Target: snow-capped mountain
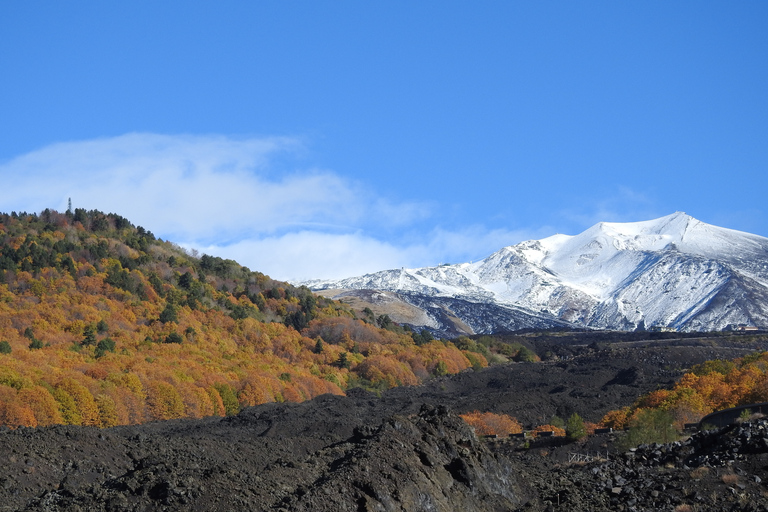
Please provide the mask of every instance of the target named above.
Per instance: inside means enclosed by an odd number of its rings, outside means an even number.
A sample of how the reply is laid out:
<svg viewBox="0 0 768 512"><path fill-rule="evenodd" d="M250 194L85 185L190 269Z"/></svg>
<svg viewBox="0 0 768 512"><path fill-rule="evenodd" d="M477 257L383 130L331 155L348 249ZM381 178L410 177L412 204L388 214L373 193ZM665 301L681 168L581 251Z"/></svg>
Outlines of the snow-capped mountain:
<svg viewBox="0 0 768 512"><path fill-rule="evenodd" d="M631 330L636 328L666 327L682 330L720 330L732 325L768 326L768 238L706 224L684 213L678 212L655 220L629 223L600 223L575 236L559 235L506 247L478 262L413 269L388 270L341 280L304 283L317 290L377 290L391 292L401 300L425 311L429 320L422 325L439 332L453 333L460 331L483 333L524 328L569 325L584 327ZM446 324L446 317L455 320L453 326Z"/></svg>

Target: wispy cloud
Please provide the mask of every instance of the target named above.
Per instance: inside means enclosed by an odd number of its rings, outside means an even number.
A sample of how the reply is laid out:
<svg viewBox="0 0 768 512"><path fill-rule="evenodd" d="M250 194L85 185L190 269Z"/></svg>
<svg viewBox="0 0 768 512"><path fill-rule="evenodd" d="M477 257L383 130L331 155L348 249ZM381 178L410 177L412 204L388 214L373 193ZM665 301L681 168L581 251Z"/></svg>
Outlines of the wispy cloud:
<svg viewBox="0 0 768 512"><path fill-rule="evenodd" d="M146 227L169 236L199 242L228 242L247 236L273 232L308 223L337 224L354 223L366 210L354 185L332 173L317 170L283 171L276 178L270 174L269 159L278 153L297 152L301 147L300 141L288 138L238 139L215 137L131 134L119 137L81 142L55 144L0 165L0 174L6 177L6 185L0 193L0 199L5 208L39 210L48 207L63 208L70 196L76 206L117 212Z"/></svg>
<svg viewBox="0 0 768 512"><path fill-rule="evenodd" d="M321 278L339 278L360 275L386 269L405 267L433 266L442 263L457 263L480 259L501 248L530 238L530 233L521 231L487 230L480 226L454 232L438 229L424 234L419 242L399 244L373 238L362 233L337 234L314 231L304 231L288 233L280 236L245 240L225 246L216 245L200 248L204 252L215 254L241 262L253 262L253 270L267 271L271 276L296 282Z"/></svg>
<svg viewBox="0 0 768 512"><path fill-rule="evenodd" d="M343 277L389 268L429 265L478 257L520 240L523 234L474 226L455 231L431 229L421 233L417 224L434 214L429 202L410 203L379 196L362 184L325 169L286 167L285 161L304 152L302 141L294 138L234 138L218 136L174 136L151 134L130 134L117 137L55 144L0 164L0 176L5 184L0 191L0 208L7 213L12 210L38 212L48 207L64 211L70 197L75 207L115 212L169 240L206 252L230 258L280 279L297 279ZM402 228L400 239L386 239L371 233L392 232L392 226Z"/></svg>

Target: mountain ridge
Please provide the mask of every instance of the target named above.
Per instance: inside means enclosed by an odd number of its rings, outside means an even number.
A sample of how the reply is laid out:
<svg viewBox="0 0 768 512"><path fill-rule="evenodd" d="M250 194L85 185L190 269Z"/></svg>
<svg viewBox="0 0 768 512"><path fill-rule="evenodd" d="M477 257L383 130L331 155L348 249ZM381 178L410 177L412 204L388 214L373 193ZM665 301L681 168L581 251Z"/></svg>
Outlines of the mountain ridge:
<svg viewBox="0 0 768 512"><path fill-rule="evenodd" d="M513 330L524 324L526 328L574 327L628 330L653 327L683 330L720 330L733 325L768 326L768 238L707 224L681 211L657 219L627 223L599 222L578 235L557 234L540 240L531 240L504 247L478 262L409 269L389 270L338 280L310 281L301 283L318 292L330 289L349 290L379 290L395 293L405 303L426 305L431 301L451 310L450 300L484 305L485 317L489 307L504 317L511 310L517 310L516 321L501 321L471 329L476 333ZM455 328L431 315L433 321L422 326L449 335L456 334ZM472 326L472 312L471 308L455 317Z"/></svg>

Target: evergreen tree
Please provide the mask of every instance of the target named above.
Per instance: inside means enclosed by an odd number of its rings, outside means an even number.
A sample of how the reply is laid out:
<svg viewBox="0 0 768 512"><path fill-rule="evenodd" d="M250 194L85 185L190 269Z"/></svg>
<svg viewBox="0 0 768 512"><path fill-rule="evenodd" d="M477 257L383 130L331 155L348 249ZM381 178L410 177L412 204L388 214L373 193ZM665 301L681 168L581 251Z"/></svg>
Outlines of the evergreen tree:
<svg viewBox="0 0 768 512"><path fill-rule="evenodd" d="M194 278L192 274L188 271L179 277L178 283L181 288L188 290L191 288L194 282Z"/></svg>
<svg viewBox="0 0 768 512"><path fill-rule="evenodd" d="M336 363L338 367L343 368L349 369L351 365L348 359L348 355L347 352L341 352L338 359Z"/></svg>
<svg viewBox="0 0 768 512"><path fill-rule="evenodd" d="M90 346L96 344L96 334L94 326L89 325L85 327L83 334L83 339L81 342L81 346Z"/></svg>
<svg viewBox="0 0 768 512"><path fill-rule="evenodd" d="M162 323L173 322L178 322L178 317L177 310L175 306L169 302L166 305L159 317L159 319Z"/></svg>
<svg viewBox="0 0 768 512"><path fill-rule="evenodd" d="M175 332L171 332L165 339L165 343L176 343L181 344L183 341L183 337L177 333Z"/></svg>
<svg viewBox="0 0 768 512"><path fill-rule="evenodd" d="M100 358L107 352L114 352L115 348L115 341L108 337L99 341L96 347L94 354L96 358Z"/></svg>

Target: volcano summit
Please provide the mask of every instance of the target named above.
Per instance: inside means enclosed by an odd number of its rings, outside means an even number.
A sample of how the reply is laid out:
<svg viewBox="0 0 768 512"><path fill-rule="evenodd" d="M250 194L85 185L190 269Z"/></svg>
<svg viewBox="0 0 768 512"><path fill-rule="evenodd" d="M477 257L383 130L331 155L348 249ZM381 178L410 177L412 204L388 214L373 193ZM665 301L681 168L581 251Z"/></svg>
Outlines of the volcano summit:
<svg viewBox="0 0 768 512"><path fill-rule="evenodd" d="M500 332L525 328L574 327L625 330L660 328L690 331L720 330L737 326L767 326L768 319L768 238L706 224L680 211L655 220L627 223L598 223L575 237L560 234L503 248L478 262L411 269L388 270L334 281L315 281L304 283L314 290L337 298L356 297L385 308L387 304L406 304L418 309L407 316L397 314L406 308L393 309L392 319L447 335Z"/></svg>

